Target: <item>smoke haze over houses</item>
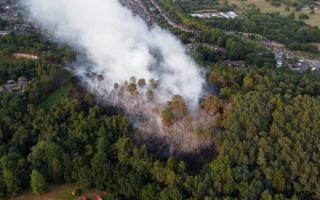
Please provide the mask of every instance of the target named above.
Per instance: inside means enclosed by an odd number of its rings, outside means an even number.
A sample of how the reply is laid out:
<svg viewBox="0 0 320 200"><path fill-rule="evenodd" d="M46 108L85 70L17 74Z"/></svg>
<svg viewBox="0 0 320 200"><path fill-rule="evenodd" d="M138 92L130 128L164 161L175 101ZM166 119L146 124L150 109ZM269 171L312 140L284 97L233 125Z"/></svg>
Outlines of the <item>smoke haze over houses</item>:
<svg viewBox="0 0 320 200"><path fill-rule="evenodd" d="M169 99L172 94L179 94L183 96L189 104L196 105L204 83L200 70L192 59L186 53L181 43L172 34L157 27L149 28L141 18L132 15L131 11L124 7L116 0L26 0L22 0L23 4L29 12L32 20L51 32L57 40L65 42L85 54L89 61L94 64L89 66L90 71L100 74L111 83L123 83L128 80L133 76L139 79L154 79L159 80L160 85L159 90L164 101ZM85 71L84 68L79 67L75 69L79 72ZM112 84L100 85L101 87L109 88Z"/></svg>

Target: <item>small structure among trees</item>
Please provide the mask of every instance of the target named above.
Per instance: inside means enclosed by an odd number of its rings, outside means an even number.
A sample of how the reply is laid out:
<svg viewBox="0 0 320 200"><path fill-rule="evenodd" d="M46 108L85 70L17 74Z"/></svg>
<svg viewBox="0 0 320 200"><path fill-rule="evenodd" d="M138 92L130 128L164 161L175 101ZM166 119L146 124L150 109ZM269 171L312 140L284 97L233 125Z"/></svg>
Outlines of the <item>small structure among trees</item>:
<svg viewBox="0 0 320 200"><path fill-rule="evenodd" d="M7 83L1 86L0 87L0 92L4 91L9 92L17 91L21 91L23 92L26 88L29 83L29 80L24 76L22 76L18 78L17 81L13 80L8 80Z"/></svg>

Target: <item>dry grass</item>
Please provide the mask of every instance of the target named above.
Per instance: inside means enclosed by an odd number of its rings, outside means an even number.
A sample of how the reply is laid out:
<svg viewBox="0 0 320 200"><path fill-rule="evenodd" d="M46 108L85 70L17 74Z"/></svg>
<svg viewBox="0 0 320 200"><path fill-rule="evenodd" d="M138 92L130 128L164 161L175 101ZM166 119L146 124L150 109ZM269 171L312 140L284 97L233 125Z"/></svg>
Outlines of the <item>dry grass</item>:
<svg viewBox="0 0 320 200"><path fill-rule="evenodd" d="M17 197L9 199L12 200L78 200L82 199L80 197L76 197L72 195L72 191L76 188L76 185L70 184L69 185L51 186L48 193L41 195L37 195L33 194L30 190L25 192ZM95 199L96 196L99 192L95 190L88 190L83 192L87 195L88 199Z"/></svg>
<svg viewBox="0 0 320 200"><path fill-rule="evenodd" d="M310 15L309 13L310 19L306 20L306 24L307 23L311 25L320 27L320 11L319 9L314 13L316 14Z"/></svg>
<svg viewBox="0 0 320 200"><path fill-rule="evenodd" d="M312 43L310 44L316 45L319 49L320 51L320 43Z"/></svg>
<svg viewBox="0 0 320 200"><path fill-rule="evenodd" d="M14 53L13 56L14 58L19 59L24 59L33 60L37 59L37 56L33 55L34 54L19 53Z"/></svg>
<svg viewBox="0 0 320 200"><path fill-rule="evenodd" d="M264 0L245 0L247 1L239 0L228 0L229 2L229 4L233 4L237 5L240 10L246 8L247 4L251 3L256 5L259 9L260 7L261 12L265 13L270 12L278 12L283 15L287 15L291 13L289 12L294 12L296 15L297 17L299 13L309 14L310 19L304 21L307 23L313 26L319 26L320 28L320 9L315 10L315 14L311 15L309 11L300 11L298 12L293 8L292 7L290 11L286 11L285 8L286 6L283 5L279 7L272 6L270 3Z"/></svg>
<svg viewBox="0 0 320 200"><path fill-rule="evenodd" d="M241 7L244 6L246 6L246 4L252 3L256 5L257 7L261 9L261 12L281 12L285 11L284 8L285 7L275 7L273 6L269 3L264 0L245 0L247 1L239 0L229 0L229 4L234 4Z"/></svg>

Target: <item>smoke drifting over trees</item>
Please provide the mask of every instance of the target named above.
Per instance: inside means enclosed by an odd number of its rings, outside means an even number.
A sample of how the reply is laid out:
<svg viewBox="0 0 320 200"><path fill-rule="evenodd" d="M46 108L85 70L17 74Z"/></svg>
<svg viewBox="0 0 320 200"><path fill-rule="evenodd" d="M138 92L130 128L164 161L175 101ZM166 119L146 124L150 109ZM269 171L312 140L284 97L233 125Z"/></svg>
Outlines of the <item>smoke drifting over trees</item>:
<svg viewBox="0 0 320 200"><path fill-rule="evenodd" d="M92 65L88 67L90 71L103 75L111 84L102 85L103 89L112 88L114 82L122 84L133 76L139 79L152 79L159 80L159 85L162 101L166 101L170 99L172 95L180 94L192 106L196 105L199 96L201 92L204 81L200 71L195 63L186 53L180 42L174 36L168 32L156 27L149 28L141 18L132 15L131 11L124 7L116 0L45 0L22 0L23 4L30 13L31 19L50 31L60 41L66 42L86 55ZM76 72L84 72L83 68L78 67Z"/></svg>
<svg viewBox="0 0 320 200"><path fill-rule="evenodd" d="M132 15L131 11L124 7L116 0L45 0L23 0L23 4L29 12L30 18L53 34L56 39L69 44L83 54L89 62L80 62L74 70L79 75L90 90L95 93L100 101L109 106L121 107L128 115L137 131L134 137L137 143L145 143L157 139L167 146L165 154L195 152L212 145L212 140L198 137L196 131L199 127L207 129L213 119L203 110L196 109L199 104L198 100L202 92L204 81L201 71L191 57L187 55L181 43L172 34L157 27L148 27L142 19ZM172 120L167 114L172 114Z"/></svg>

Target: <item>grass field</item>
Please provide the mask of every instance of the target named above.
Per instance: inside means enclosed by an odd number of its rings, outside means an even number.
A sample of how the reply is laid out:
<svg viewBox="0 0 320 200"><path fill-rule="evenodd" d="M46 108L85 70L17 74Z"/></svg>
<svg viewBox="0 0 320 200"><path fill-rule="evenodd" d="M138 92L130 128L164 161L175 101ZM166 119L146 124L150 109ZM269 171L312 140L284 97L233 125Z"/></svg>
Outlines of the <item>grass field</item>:
<svg viewBox="0 0 320 200"><path fill-rule="evenodd" d="M62 101L63 99L63 98L67 97L68 94L72 87L72 84L68 82L68 83L59 88L51 94L41 103L37 106L38 109L42 109L46 110L50 108L51 106L56 104Z"/></svg>
<svg viewBox="0 0 320 200"><path fill-rule="evenodd" d="M270 3L264 0L245 0L247 1L239 0L228 0L229 2L229 4L233 4L237 5L240 10L246 8L246 5L250 3L251 3L255 4L259 9L260 7L261 12L265 13L270 12L278 12L283 15L287 15L291 13L289 12L294 12L297 17L299 13L304 13L309 15L310 19L304 21L307 23L313 26L319 26L320 28L320 10L315 10L315 14L312 15L308 12L310 11L301 11L297 12L294 8L291 8L291 11L287 11L285 10L285 6L283 5L279 7L272 6Z"/></svg>
<svg viewBox="0 0 320 200"><path fill-rule="evenodd" d="M41 195L37 195L33 194L31 191L26 191L22 194L17 197L9 199L10 200L79 200L82 198L80 197L76 197L72 195L73 190L76 188L76 185L70 184L71 185L52 186L49 188L49 192L45 194ZM90 200L94 200L96 199L96 195L100 193L96 190L85 190L84 193L87 197Z"/></svg>
<svg viewBox="0 0 320 200"><path fill-rule="evenodd" d="M310 19L306 20L305 22L311 25L320 27L320 10L317 10L314 15L311 15L309 14ZM307 12L306 12L307 14L309 13Z"/></svg>

